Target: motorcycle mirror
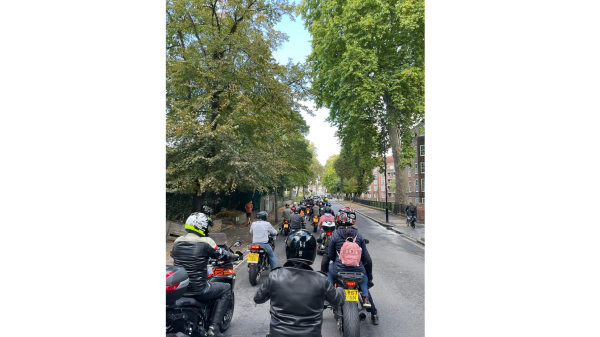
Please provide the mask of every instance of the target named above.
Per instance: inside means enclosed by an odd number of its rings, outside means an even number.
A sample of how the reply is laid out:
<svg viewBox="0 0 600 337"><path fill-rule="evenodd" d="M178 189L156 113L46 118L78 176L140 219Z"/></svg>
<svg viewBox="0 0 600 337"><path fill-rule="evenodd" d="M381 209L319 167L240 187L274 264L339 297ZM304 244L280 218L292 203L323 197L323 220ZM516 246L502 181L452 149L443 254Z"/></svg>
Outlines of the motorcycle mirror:
<svg viewBox="0 0 600 337"><path fill-rule="evenodd" d="M241 241L239 240L237 240L233 245L232 247L237 247L241 246Z"/></svg>
<svg viewBox="0 0 600 337"><path fill-rule="evenodd" d="M318 238L317 241L317 243L322 243L322 239L320 238Z"/></svg>
<svg viewBox="0 0 600 337"><path fill-rule="evenodd" d="M368 245L369 241L368 239L364 239L366 245L367 243Z"/></svg>
<svg viewBox="0 0 600 337"><path fill-rule="evenodd" d="M243 256L243 253L240 251L236 251L235 253L236 255L240 255Z"/></svg>

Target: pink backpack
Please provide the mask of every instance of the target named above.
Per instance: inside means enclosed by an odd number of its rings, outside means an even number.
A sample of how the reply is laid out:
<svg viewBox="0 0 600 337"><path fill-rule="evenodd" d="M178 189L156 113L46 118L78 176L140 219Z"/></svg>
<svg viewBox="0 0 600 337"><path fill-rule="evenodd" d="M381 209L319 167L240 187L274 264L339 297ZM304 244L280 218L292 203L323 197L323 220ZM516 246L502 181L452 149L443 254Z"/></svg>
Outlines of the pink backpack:
<svg viewBox="0 0 600 337"><path fill-rule="evenodd" d="M338 254L341 261L345 266L350 266L355 267L359 266L361 259L362 254L362 250L360 246L356 242L357 235L352 241L346 241L342 246Z"/></svg>

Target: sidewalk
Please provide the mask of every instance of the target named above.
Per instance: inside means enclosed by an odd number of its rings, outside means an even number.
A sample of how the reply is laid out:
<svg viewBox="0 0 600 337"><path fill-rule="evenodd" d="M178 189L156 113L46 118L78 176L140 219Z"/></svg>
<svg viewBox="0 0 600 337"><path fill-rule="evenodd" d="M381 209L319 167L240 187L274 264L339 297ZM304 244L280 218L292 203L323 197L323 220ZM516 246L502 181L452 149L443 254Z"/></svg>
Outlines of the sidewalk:
<svg viewBox="0 0 600 337"><path fill-rule="evenodd" d="M347 206L355 210L366 217L400 234L408 237L424 245L425 237L425 225L421 224L416 224L416 228L407 227L406 222L406 217L401 215L396 215L389 211L388 216L390 222L386 223L386 219L385 210L382 210L370 207L357 203L338 199L337 202L344 206Z"/></svg>

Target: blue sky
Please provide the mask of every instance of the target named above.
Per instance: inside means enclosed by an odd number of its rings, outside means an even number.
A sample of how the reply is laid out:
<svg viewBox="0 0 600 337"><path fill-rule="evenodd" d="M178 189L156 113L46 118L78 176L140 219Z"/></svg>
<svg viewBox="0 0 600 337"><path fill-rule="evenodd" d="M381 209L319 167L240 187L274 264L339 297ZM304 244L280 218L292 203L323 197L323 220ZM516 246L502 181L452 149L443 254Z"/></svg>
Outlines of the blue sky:
<svg viewBox="0 0 600 337"><path fill-rule="evenodd" d="M289 38L273 55L276 60L281 64L287 64L289 57L295 62L305 62L306 58L311 53L311 47L310 43L311 37L308 31L304 28L304 24L302 18L298 16L293 22L287 15L280 23L275 26L276 29L285 33ZM315 112L313 100L304 103L311 108L316 115L313 117L303 114L306 121L310 128L307 138L316 145L318 154L317 158L322 165L325 165L327 158L334 154L338 154L340 150L337 137L333 136L338 128L332 127L325 120L329 114L329 109L322 108ZM299 1L294 2L299 3Z"/></svg>

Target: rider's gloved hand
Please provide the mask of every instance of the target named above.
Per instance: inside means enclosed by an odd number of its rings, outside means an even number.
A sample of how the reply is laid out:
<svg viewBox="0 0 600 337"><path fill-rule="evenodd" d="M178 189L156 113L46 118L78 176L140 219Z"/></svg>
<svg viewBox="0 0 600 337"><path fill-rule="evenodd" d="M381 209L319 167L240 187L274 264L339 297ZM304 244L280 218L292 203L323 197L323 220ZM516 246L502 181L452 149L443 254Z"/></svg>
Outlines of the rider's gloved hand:
<svg viewBox="0 0 600 337"><path fill-rule="evenodd" d="M243 255L241 255L235 254L235 255L237 258L237 260L242 260L243 259Z"/></svg>

